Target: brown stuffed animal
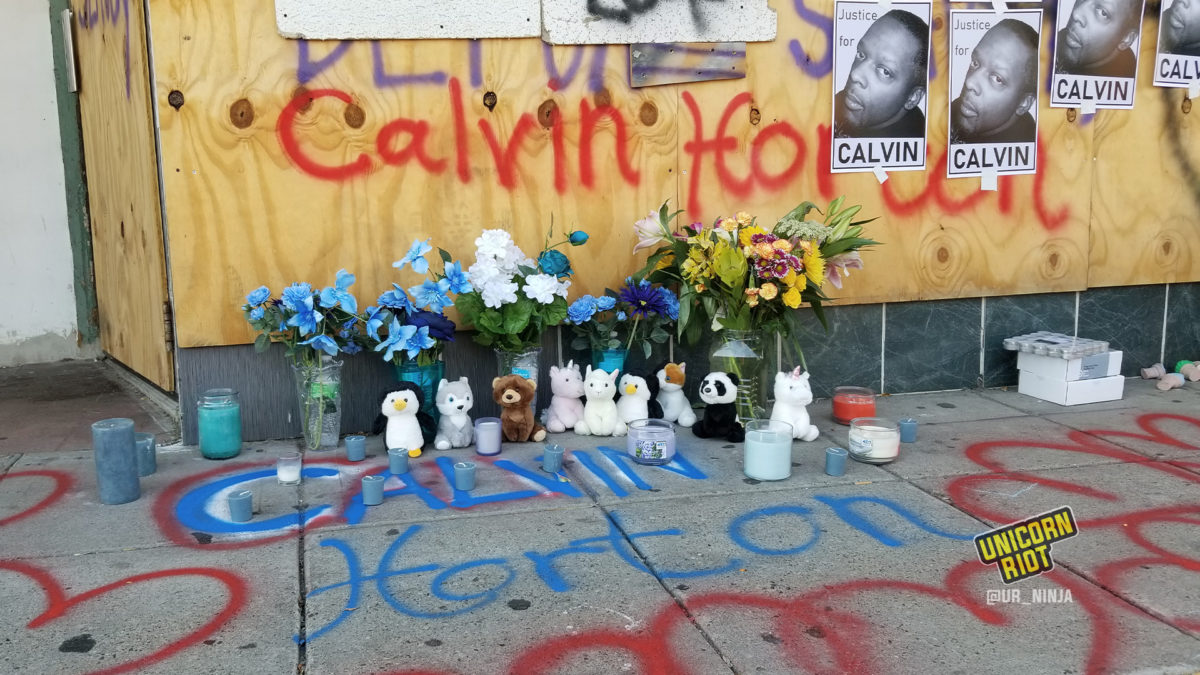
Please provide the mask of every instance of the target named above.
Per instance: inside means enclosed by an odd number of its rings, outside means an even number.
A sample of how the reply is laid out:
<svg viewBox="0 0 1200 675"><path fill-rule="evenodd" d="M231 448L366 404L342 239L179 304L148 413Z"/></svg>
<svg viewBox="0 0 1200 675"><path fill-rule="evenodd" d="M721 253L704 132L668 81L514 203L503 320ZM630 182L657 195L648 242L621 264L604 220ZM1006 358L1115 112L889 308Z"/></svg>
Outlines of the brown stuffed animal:
<svg viewBox="0 0 1200 675"><path fill-rule="evenodd" d="M536 381L515 375L506 375L493 379L493 398L502 408L501 418L503 435L506 441L512 442L541 441L546 437L546 430L537 422L531 405L536 387Z"/></svg>

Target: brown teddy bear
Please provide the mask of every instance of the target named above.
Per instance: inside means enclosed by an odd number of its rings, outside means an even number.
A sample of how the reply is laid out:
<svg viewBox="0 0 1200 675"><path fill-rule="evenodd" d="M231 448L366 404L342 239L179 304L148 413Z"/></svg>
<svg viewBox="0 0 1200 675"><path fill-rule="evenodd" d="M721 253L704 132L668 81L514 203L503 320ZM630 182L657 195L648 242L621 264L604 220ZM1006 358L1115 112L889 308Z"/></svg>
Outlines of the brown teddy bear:
<svg viewBox="0 0 1200 675"><path fill-rule="evenodd" d="M493 399L502 407L501 418L502 432L505 440L511 442L542 441L546 435L546 430L537 422L531 405L536 387L534 380L510 374L493 379Z"/></svg>

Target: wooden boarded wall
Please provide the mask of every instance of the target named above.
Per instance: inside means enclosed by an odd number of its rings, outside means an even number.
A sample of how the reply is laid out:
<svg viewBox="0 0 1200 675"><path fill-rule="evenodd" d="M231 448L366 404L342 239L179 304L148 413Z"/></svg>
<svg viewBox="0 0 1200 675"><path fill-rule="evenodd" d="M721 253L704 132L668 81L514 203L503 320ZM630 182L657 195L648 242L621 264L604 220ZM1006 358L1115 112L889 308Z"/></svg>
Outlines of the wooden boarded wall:
<svg viewBox="0 0 1200 675"><path fill-rule="evenodd" d="M1036 176L1001 177L998 192L980 192L978 179L945 179L946 89L945 5L934 5L935 80L930 95L929 171L896 173L882 186L870 174L831 176L827 170L831 84L829 52L831 2L773 2L779 17L779 39L749 46L746 80L630 89L626 47L548 47L538 40L302 42L278 37L269 3L151 1L167 215L179 344L184 347L247 342L251 335L236 308L246 291L265 283L277 292L294 279L327 286L341 266L358 274L357 294L364 305L395 280L409 287L417 281L390 268L416 236L428 238L466 259L483 227L508 227L528 253L539 246L550 223L593 233L587 248L575 251L576 291L598 293L635 269L631 223L667 199L688 209L688 220L744 210L772 220L807 198L821 203L844 193L878 218L869 234L886 244L866 256L867 268L835 295L843 304L1016 294L1200 279L1196 186L1186 150L1198 134L1181 105L1184 93L1151 88L1148 59L1142 63L1136 110L1077 117L1064 110L1041 107L1040 170ZM1150 18L1143 34L1153 35L1158 23Z"/></svg>

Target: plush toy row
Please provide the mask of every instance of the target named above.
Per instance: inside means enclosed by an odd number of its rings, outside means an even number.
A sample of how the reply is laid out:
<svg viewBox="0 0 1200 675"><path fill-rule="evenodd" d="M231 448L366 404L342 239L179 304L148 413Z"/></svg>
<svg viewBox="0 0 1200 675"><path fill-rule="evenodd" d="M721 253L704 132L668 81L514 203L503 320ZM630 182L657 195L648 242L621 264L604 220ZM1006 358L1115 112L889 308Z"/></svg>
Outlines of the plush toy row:
<svg viewBox="0 0 1200 675"><path fill-rule="evenodd" d="M700 386L700 397L706 405L702 418L698 420L683 391L686 375L686 363L665 365L652 381L636 375L587 368L584 374L572 360L565 367L551 366L550 373L552 396L543 428L536 418L530 405L537 385L533 380L510 374L492 380L493 400L502 407L501 424L504 439L510 442L543 441L547 432L560 433L569 430L581 435L625 436L629 422L640 419L663 419L691 429L698 438L721 438L735 443L744 440L744 429L735 412L738 376L720 371L707 374ZM473 444L473 428L469 413L474 401L467 377L453 382L444 379L439 383L435 404L441 416L436 426L431 416L421 410L424 403L419 386L404 381L383 397L373 433L384 433L387 448L406 448L411 456L419 456L423 447L432 442L437 449L462 448ZM813 401L807 373L797 369L776 374L774 390L776 402L770 419L786 421L793 426L795 437L809 442L820 433L811 423L805 406Z"/></svg>

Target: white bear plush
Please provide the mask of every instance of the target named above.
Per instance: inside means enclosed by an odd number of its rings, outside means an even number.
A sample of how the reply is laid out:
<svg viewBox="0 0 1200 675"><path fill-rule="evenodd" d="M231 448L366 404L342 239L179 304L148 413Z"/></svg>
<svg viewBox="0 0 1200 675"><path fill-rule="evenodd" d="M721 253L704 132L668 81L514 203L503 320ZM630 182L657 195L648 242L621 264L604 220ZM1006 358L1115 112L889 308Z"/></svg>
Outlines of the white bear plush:
<svg viewBox="0 0 1200 675"><path fill-rule="evenodd" d="M550 367L550 376L552 396L545 423L547 430L552 433L561 433L573 428L583 415L584 405L582 399L584 395L584 384L579 368L572 360L562 368L555 366Z"/></svg>
<svg viewBox="0 0 1200 675"><path fill-rule="evenodd" d="M436 395L436 406L441 415L439 420L435 446L439 450L468 447L473 443L473 425L469 413L473 405L473 398L467 377L461 377L458 381L450 382L445 379L441 379Z"/></svg>
<svg viewBox="0 0 1200 675"><path fill-rule="evenodd" d="M808 373L798 367L790 372L777 372L774 383L774 394L775 402L770 416L770 420L783 421L793 426L793 438L808 442L816 439L820 433L818 428L810 423L810 417L805 407L813 401Z"/></svg>
<svg viewBox="0 0 1200 675"><path fill-rule="evenodd" d="M593 370L589 364L584 381L586 402L584 406L583 416L574 427L574 433L582 435L613 436L624 436L627 432L627 426L621 418L614 400L616 389L615 385L619 372L614 370L611 374L603 370Z"/></svg>
<svg viewBox="0 0 1200 675"><path fill-rule="evenodd" d="M677 365L673 363L669 363L656 374L659 385L659 392L656 399L662 410L662 419L674 422L679 426L687 428L695 424L697 417L682 389L685 383L685 373L686 363L682 362Z"/></svg>
<svg viewBox="0 0 1200 675"><path fill-rule="evenodd" d="M617 401L617 408L622 420L627 424L640 419L661 418L661 408L653 399L654 393L646 379L628 373L620 377L618 389L620 396Z"/></svg>

